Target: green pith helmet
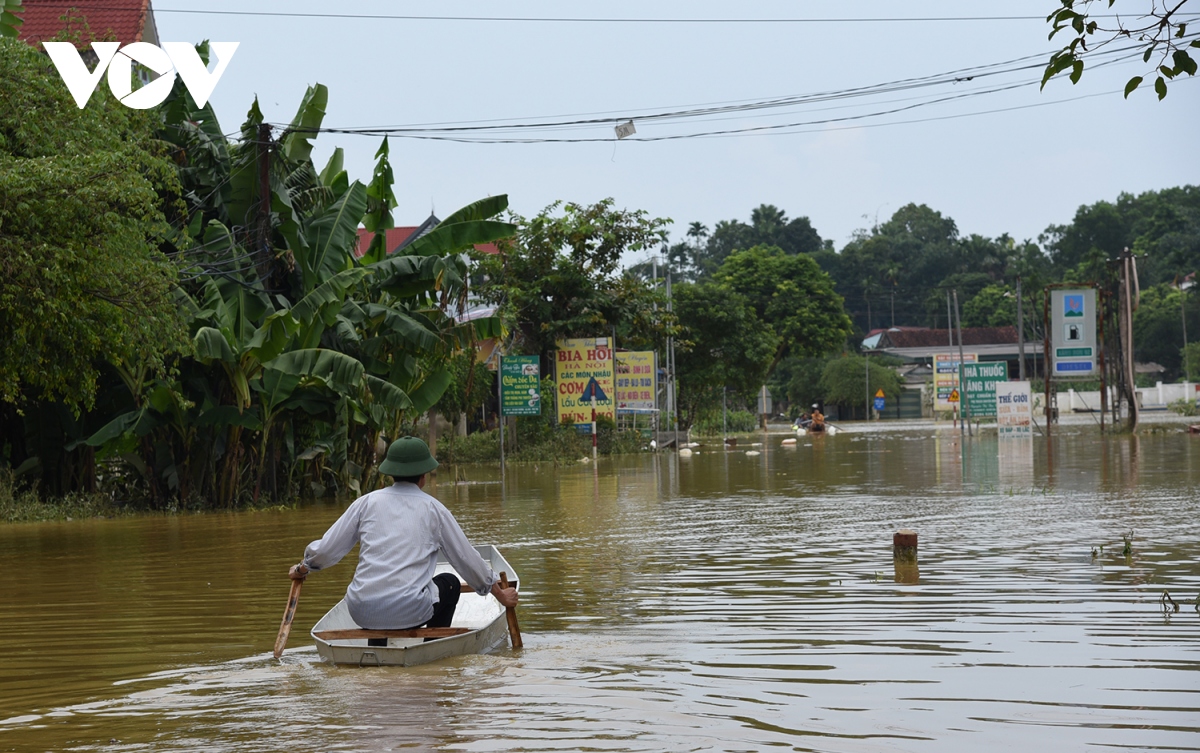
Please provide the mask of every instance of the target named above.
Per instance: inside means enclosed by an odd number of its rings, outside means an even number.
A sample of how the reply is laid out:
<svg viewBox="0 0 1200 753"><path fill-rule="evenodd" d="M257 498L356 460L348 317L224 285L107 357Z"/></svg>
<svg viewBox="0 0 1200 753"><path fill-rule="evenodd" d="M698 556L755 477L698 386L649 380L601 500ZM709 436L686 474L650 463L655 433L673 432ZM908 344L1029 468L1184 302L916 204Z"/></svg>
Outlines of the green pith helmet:
<svg viewBox="0 0 1200 753"><path fill-rule="evenodd" d="M380 473L401 478L423 475L437 468L439 464L432 456L426 443L419 438L410 436L400 438L391 443L387 451L386 458L379 466Z"/></svg>

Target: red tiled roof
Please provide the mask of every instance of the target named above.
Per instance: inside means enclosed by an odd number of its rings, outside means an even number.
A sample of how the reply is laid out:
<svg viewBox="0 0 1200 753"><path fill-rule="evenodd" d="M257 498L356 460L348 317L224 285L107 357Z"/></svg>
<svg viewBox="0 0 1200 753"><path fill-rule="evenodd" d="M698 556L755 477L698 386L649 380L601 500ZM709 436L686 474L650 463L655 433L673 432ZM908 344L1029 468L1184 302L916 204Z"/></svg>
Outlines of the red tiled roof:
<svg viewBox="0 0 1200 753"><path fill-rule="evenodd" d="M392 253L402 244L417 230L419 226L406 226L387 229L385 235L385 243L388 254ZM358 237L358 243L355 252L356 258L364 255L369 247L374 234L361 227L357 229ZM494 243L475 245L477 251L489 254L495 254L500 252Z"/></svg>
<svg viewBox="0 0 1200 753"><path fill-rule="evenodd" d="M904 329L899 331L890 330L885 333L876 348L925 348L945 346L950 342L948 330L918 329ZM1013 326L998 327L962 328L962 345L973 346L999 344L1016 344L1018 340L1017 329ZM957 346L958 340L956 336L954 341Z"/></svg>
<svg viewBox="0 0 1200 753"><path fill-rule="evenodd" d="M52 39L68 25L61 17L70 12L72 19L71 30L82 31L82 24L75 21L77 17L85 21L93 37L98 40L110 39L125 44L142 41L157 41L150 0L25 0L20 14L24 22L18 29L20 39L34 46ZM91 39L84 39L82 45L85 49L90 45Z"/></svg>

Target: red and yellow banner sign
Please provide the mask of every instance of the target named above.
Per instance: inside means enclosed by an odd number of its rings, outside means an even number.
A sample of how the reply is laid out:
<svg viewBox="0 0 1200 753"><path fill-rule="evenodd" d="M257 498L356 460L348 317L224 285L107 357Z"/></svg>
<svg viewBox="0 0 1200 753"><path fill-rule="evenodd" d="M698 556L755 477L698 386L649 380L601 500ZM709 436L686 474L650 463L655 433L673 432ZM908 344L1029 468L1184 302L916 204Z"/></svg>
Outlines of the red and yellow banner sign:
<svg viewBox="0 0 1200 753"><path fill-rule="evenodd" d="M592 420L592 404L590 399L586 400L582 396L590 380L594 377L607 399L595 401L596 415L614 419L614 361L610 338L575 338L557 341L558 349L555 356L555 380L559 421L575 424L590 424Z"/></svg>

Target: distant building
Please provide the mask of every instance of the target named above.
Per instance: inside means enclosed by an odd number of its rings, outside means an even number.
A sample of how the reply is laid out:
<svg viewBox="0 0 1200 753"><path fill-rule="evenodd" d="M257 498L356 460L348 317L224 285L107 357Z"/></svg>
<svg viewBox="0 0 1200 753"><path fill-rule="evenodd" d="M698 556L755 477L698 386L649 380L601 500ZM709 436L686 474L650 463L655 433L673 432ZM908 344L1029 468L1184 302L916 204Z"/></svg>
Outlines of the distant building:
<svg viewBox="0 0 1200 753"><path fill-rule="evenodd" d="M919 328L890 328L863 340L863 350L870 353L884 354L902 359L905 363L931 365L935 354L958 354L959 344L956 330L952 339L951 331ZM966 353L974 353L980 362L1005 361L1009 363L1010 376L1015 379L1018 372L1019 352L1018 334L1015 326L962 328L962 350ZM1031 376L1041 367L1042 341L1025 340L1026 376Z"/></svg>
<svg viewBox="0 0 1200 753"><path fill-rule="evenodd" d="M958 331L951 339L951 330L904 327L896 327L872 332L863 340L862 348L865 353L890 356L903 360L903 365L897 368L905 388L894 408L885 412L886 417L906 418L932 414L931 400L927 388L933 375L934 356L948 354L956 357L959 352ZM974 354L979 362L1007 362L1009 379L1017 379L1019 374L1020 350L1017 329L1013 326L1000 327L962 328L962 350L964 354ZM1040 371L1042 358L1042 341L1027 341L1023 344L1026 363L1026 378L1031 378Z"/></svg>
<svg viewBox="0 0 1200 753"><path fill-rule="evenodd" d="M20 39L41 50L41 42L54 40L63 31L80 36L77 47L90 51L90 41L115 41L124 45L140 41L158 45L159 41L153 10L149 0L24 0L20 15L24 22L18 29Z"/></svg>
<svg viewBox="0 0 1200 753"><path fill-rule="evenodd" d="M387 255L392 255L402 251L418 239L432 230L442 221L432 214L418 226L406 226L393 228L385 230L385 246ZM358 243L355 255L360 258L366 253L375 234L363 228L358 228ZM491 243L475 245L476 250L482 253L495 254L499 252L495 244Z"/></svg>

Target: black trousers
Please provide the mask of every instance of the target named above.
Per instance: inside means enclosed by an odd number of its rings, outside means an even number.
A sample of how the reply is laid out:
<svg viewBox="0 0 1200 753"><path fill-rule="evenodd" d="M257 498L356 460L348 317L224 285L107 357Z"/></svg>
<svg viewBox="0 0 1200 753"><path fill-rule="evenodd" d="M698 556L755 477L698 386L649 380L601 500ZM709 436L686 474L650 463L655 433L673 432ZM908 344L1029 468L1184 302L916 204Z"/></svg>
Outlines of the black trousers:
<svg viewBox="0 0 1200 753"><path fill-rule="evenodd" d="M450 573L440 573L431 580L438 590L438 599L434 606L434 614L424 625L416 627L450 627L460 595L461 588L460 581L457 575ZM387 646L387 638L371 638L367 640L369 646Z"/></svg>

